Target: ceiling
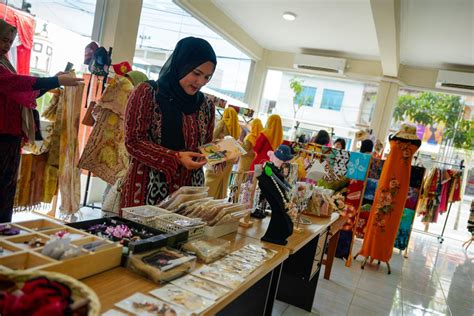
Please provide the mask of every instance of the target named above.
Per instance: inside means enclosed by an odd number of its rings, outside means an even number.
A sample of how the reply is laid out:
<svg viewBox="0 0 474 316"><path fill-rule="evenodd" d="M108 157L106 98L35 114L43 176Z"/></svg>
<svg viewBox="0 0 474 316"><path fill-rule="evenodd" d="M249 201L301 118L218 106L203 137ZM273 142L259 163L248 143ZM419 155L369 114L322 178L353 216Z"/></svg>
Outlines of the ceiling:
<svg viewBox="0 0 474 316"><path fill-rule="evenodd" d="M312 53L375 60L384 59L380 52L387 52L385 37L396 33L383 31L385 20L384 12L373 8L373 3L380 0L229 0L212 0L213 4L238 25L261 46L270 50L298 53ZM474 68L474 0L400 0L399 5L395 10L399 10L399 14L392 15L394 19L392 26L399 25L399 40L394 38L388 49L399 49L400 63L408 65L436 68L445 68L451 65L462 65ZM282 19L282 14L285 10L296 13L298 17L295 21L289 22ZM374 22L374 12L379 15L378 24Z"/></svg>

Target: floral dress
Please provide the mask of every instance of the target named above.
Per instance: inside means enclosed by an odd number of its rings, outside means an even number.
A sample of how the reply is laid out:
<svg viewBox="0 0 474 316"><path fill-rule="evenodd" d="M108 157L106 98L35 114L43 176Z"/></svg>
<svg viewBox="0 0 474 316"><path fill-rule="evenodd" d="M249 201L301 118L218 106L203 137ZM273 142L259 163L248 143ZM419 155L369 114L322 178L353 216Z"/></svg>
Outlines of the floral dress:
<svg viewBox="0 0 474 316"><path fill-rule="evenodd" d="M392 255L395 240L409 189L411 166L412 157L417 150L419 146L413 142L393 138L390 142L391 150L387 159L384 164L367 225L367 230L360 254L366 257L370 256L373 259L388 262Z"/></svg>

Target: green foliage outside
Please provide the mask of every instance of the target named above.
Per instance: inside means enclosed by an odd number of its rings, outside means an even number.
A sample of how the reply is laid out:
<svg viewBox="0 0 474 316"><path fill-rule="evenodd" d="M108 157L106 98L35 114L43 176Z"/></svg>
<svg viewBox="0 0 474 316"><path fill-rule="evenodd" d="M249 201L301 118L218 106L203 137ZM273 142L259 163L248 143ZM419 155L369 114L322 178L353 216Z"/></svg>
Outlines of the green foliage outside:
<svg viewBox="0 0 474 316"><path fill-rule="evenodd" d="M306 104L309 104L313 102L313 98L309 96L303 97L301 95L303 91L303 87L302 84L305 81L296 77L293 77L290 81L290 87L293 91L294 95L293 98L293 104L294 118L296 118L296 115L301 108Z"/></svg>
<svg viewBox="0 0 474 316"><path fill-rule="evenodd" d="M423 92L418 95L406 95L400 96L394 111L394 117L397 122L401 122L407 119L415 123L421 124L426 126L438 123L444 123L445 128L443 132L443 141L452 140L452 146L459 149L473 150L474 140L474 121L464 119L462 114L464 110L464 105L461 101L460 96L429 92Z"/></svg>

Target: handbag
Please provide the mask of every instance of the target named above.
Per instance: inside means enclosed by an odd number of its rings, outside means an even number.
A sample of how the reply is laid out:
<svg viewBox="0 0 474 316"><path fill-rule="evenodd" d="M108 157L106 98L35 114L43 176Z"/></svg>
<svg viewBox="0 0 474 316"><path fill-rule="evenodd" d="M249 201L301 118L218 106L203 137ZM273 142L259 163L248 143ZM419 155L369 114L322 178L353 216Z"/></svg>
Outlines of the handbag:
<svg viewBox="0 0 474 316"><path fill-rule="evenodd" d="M92 114L95 107L96 103L95 101L91 101L88 106L85 114L82 120L82 124L88 126L93 126L95 123L95 119Z"/></svg>

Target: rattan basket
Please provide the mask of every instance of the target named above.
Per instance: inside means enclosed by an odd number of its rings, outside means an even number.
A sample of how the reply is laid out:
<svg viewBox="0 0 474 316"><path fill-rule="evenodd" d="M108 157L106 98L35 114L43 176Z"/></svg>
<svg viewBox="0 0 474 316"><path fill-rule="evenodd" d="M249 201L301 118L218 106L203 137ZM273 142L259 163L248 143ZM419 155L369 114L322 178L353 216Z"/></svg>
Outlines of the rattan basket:
<svg viewBox="0 0 474 316"><path fill-rule="evenodd" d="M23 271L14 271L0 266L0 276L6 277L16 283L18 287L22 287L22 283L30 279L38 277L45 277L51 280L60 282L68 286L72 292L72 297L75 303L85 298L88 302L87 307L87 316L99 316L101 307L100 302L95 292L83 283L73 278L66 275L54 272L40 271L27 272Z"/></svg>

